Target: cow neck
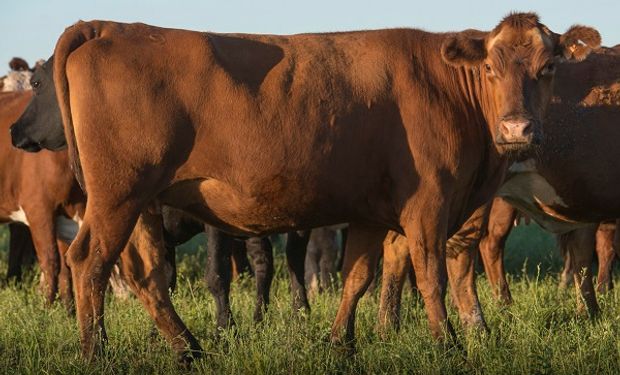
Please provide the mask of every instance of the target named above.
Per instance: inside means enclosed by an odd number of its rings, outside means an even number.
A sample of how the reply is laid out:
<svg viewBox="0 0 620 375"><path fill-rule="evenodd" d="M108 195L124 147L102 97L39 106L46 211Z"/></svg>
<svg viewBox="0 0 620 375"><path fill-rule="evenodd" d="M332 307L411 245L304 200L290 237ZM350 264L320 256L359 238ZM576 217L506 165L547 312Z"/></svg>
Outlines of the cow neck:
<svg viewBox="0 0 620 375"><path fill-rule="evenodd" d="M454 68L442 63L447 71L446 74L452 77L451 81L457 83L453 103L461 107L459 111L463 118L463 126L467 126L471 130L482 146L480 155L470 189L468 204L463 207L462 213L465 217L474 210L488 201L499 187L502 181L508 166L507 157L500 155L495 146L491 133L490 128L497 117L487 86L480 74L479 66Z"/></svg>

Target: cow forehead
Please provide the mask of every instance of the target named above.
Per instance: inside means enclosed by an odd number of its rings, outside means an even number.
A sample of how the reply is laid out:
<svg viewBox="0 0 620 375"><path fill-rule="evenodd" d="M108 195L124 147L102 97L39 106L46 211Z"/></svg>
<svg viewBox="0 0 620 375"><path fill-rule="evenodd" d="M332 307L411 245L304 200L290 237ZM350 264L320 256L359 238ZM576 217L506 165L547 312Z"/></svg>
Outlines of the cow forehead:
<svg viewBox="0 0 620 375"><path fill-rule="evenodd" d="M547 50L551 51L553 47L553 41L551 38L545 31L538 27L533 27L526 30L519 28L504 27L499 32L488 39L486 47L489 53L500 48L504 50L508 49L514 51L531 52L543 50Z"/></svg>

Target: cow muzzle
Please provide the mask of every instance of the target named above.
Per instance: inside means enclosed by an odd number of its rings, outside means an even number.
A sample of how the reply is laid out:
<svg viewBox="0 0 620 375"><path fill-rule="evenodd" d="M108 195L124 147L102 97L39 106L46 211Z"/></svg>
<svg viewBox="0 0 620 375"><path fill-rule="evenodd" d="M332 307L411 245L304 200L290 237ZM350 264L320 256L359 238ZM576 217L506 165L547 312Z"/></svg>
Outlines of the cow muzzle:
<svg viewBox="0 0 620 375"><path fill-rule="evenodd" d="M32 140L27 137L23 133L20 129L19 124L16 123L11 126L9 130L11 137L12 145L17 148L30 152L39 152L42 148L39 143Z"/></svg>
<svg viewBox="0 0 620 375"><path fill-rule="evenodd" d="M531 119L523 117L505 117L500 119L498 126L498 130L495 142L500 146L519 147L521 146L526 147L532 144L536 144L540 143L540 136L536 130L536 122Z"/></svg>

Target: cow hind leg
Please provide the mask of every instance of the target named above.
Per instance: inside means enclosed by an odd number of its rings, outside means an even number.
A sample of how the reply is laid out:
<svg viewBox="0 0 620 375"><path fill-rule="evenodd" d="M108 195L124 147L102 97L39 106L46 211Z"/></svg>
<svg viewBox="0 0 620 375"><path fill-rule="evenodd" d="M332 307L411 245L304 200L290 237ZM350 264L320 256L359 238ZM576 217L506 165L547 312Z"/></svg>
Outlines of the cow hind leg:
<svg viewBox="0 0 620 375"><path fill-rule="evenodd" d="M378 259L381 253L383 241L388 231L382 229L354 224L350 224L343 267L343 274L344 286L340 304L331 332L331 342L335 345L353 349L355 314L359 299L363 296L374 277Z"/></svg>
<svg viewBox="0 0 620 375"><path fill-rule="evenodd" d="M170 344L177 355L180 363L186 365L201 354L202 350L198 342L187 328L177 313L170 299L169 288L173 270L168 257L168 252L164 245L161 230L162 226L160 215L144 212L140 217L125 249L121 254L120 270L128 285L137 297L143 304L154 321L157 328Z"/></svg>
<svg viewBox="0 0 620 375"><path fill-rule="evenodd" d="M215 300L216 304L216 314L217 330L232 328L235 324L230 306L230 288L232 279L231 262L231 251L234 239L230 236L211 226L205 225L205 231L207 235L207 264L206 279L208 288Z"/></svg>
<svg viewBox="0 0 620 375"><path fill-rule="evenodd" d="M257 290L257 299L253 318L255 322L259 322L263 320L263 315L267 308L269 301L270 289L274 274L273 256L273 252L271 243L267 237L261 238L257 237L253 237L246 240L247 251L253 266L255 275Z"/></svg>

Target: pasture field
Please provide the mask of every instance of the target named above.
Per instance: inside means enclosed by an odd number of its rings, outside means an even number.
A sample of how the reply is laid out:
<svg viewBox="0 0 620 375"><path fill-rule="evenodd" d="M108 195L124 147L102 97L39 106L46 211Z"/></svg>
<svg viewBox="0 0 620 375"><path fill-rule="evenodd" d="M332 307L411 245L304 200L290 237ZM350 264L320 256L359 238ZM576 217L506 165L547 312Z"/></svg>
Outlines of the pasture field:
<svg viewBox="0 0 620 375"><path fill-rule="evenodd" d="M190 373L239 374L321 374L325 373L360 374L388 373L393 374L569 374L620 373L620 295L617 288L600 299L603 315L594 321L576 315L574 290L559 291L557 285L561 262L552 237L533 226L516 228L509 241L507 263L515 304L504 309L494 303L485 276L479 275L478 286L490 331L489 337L463 334L453 307L450 312L464 350L442 348L430 338L422 303L407 290L404 298L401 331L382 340L374 333L378 303L378 290L363 298L358 309L356 355L347 357L332 349L325 341L338 306L338 293L318 295L311 300L312 312L298 317L291 312L285 262L281 251L277 249L276 270L271 305L264 322L255 327L252 321L255 289L251 278L235 281L232 291L232 304L237 324L236 334L224 332L218 340L214 339L214 303L201 278L205 252L195 252L204 243L199 239L184 247L179 255L180 286L173 298L178 311L205 349L205 357L196 363ZM120 301L108 296L106 314L109 343L104 356L91 363L84 362L78 354L78 334L75 319L68 316L59 303L47 310L43 305L43 299L37 294L35 277L30 273L23 287L3 285L0 289L0 374L152 374L181 373L167 344L152 332L152 322L137 300ZM6 231L0 232L0 277L4 280L6 269Z"/></svg>

